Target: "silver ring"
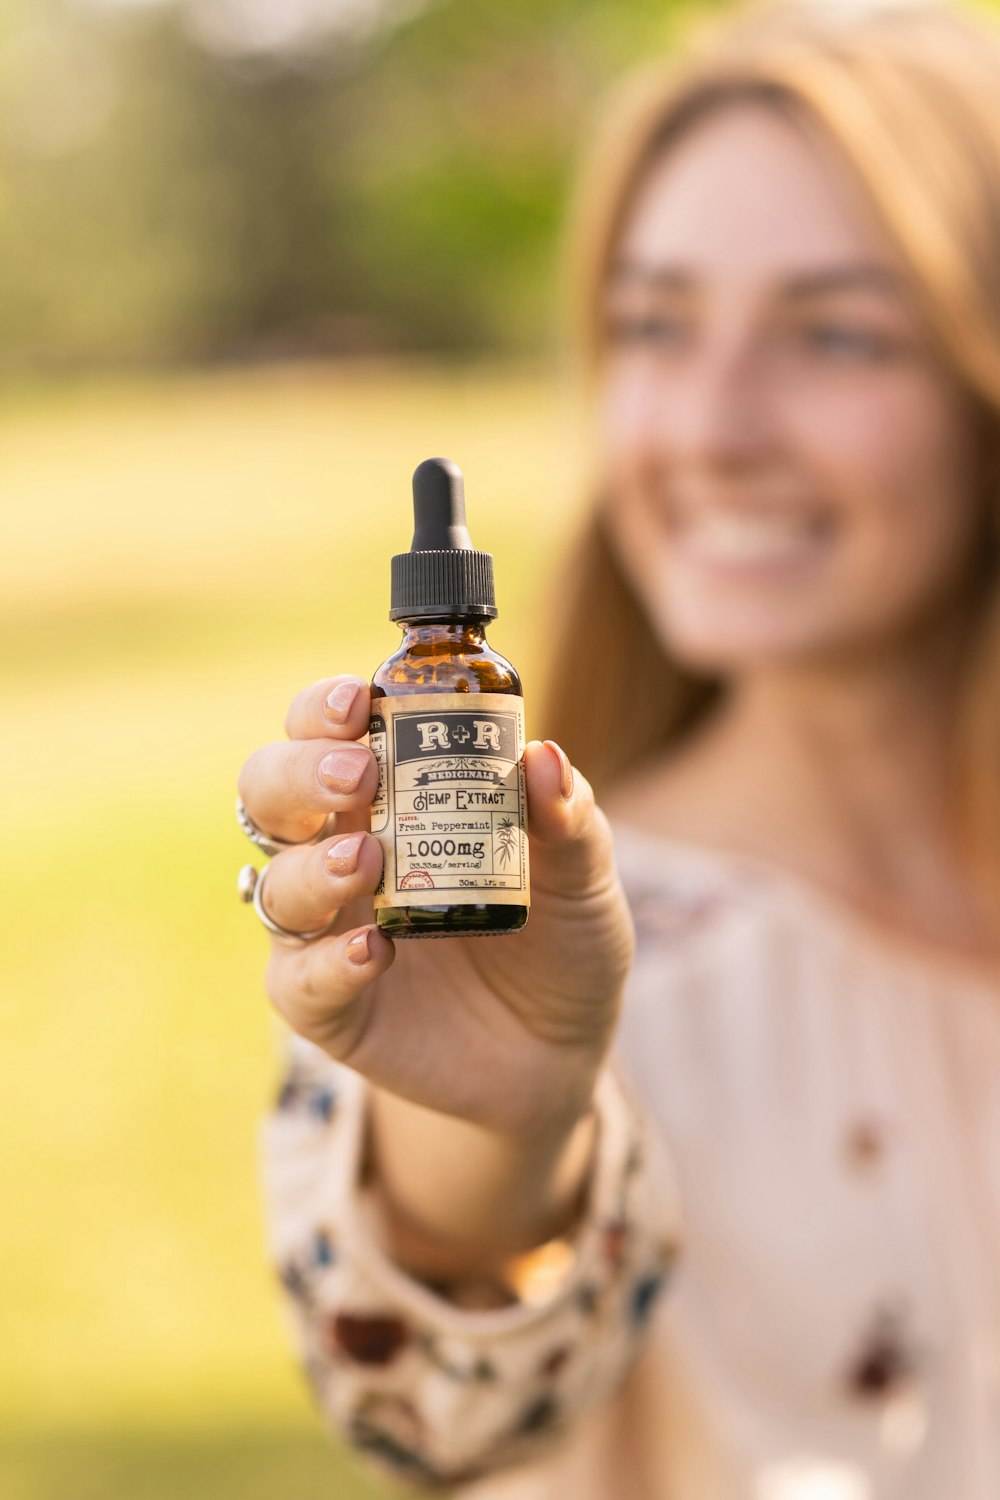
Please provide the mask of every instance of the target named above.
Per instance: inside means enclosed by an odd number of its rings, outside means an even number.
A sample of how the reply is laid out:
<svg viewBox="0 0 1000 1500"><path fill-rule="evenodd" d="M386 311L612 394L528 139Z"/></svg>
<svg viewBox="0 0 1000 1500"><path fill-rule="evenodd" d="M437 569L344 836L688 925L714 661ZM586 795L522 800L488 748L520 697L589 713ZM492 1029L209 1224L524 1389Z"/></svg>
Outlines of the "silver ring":
<svg viewBox="0 0 1000 1500"><path fill-rule="evenodd" d="M315 939L329 934L333 929L339 913L323 928L310 932L296 932L282 927L273 920L263 906L262 893L268 864L259 873L253 865L246 865L238 872L238 893L241 901L247 904L251 902L260 921L279 940L290 946L301 946Z"/></svg>
<svg viewBox="0 0 1000 1500"><path fill-rule="evenodd" d="M284 840L265 833L254 821L249 814L241 797L237 795L236 804L236 816L239 826L246 835L262 852L271 857L289 848L306 847L319 843L328 836L328 827L330 816L336 815L329 815L318 833L311 838L299 841Z"/></svg>

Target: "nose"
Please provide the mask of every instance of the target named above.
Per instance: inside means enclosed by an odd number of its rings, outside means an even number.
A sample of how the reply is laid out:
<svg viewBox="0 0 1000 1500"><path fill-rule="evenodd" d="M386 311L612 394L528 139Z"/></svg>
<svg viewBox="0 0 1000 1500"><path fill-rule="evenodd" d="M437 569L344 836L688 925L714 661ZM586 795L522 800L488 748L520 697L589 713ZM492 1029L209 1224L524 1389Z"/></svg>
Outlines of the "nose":
<svg viewBox="0 0 1000 1500"><path fill-rule="evenodd" d="M739 470L758 465L771 457L777 442L777 416L766 370L751 340L735 334L705 343L679 368L658 384L655 398L657 431L673 459L716 470Z"/></svg>

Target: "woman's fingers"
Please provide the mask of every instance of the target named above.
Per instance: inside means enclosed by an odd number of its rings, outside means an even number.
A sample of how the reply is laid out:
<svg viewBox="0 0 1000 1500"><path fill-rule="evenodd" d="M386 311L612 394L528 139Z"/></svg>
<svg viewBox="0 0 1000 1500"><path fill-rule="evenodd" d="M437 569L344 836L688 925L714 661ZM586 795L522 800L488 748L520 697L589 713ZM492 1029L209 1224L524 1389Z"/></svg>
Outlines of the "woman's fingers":
<svg viewBox="0 0 1000 1500"><path fill-rule="evenodd" d="M300 849L283 851L270 862L261 900L267 913L276 924L292 932L309 932L326 927L340 910L363 897L371 898L380 877L382 866L382 849L370 833L360 831L336 836L319 844Z"/></svg>
<svg viewBox="0 0 1000 1500"><path fill-rule="evenodd" d="M361 1040L370 1015L372 982L389 968L395 956L394 944L372 924L312 942L300 948L274 944L266 973L266 986L269 998L293 1030L322 1047L335 1057L347 1061Z"/></svg>
<svg viewBox="0 0 1000 1500"><path fill-rule="evenodd" d="M285 719L285 729L293 743L269 745L249 756L239 776L238 791L250 816L265 833L294 842L305 842L319 833L327 816L333 812L344 814L337 826L364 826L377 782L377 769L355 778L355 771L366 772L371 753L355 743L367 734L369 721L369 689L359 677L343 675L318 680L295 696ZM339 754L353 747L353 754Z"/></svg>
<svg viewBox="0 0 1000 1500"><path fill-rule="evenodd" d="M293 700L285 720L285 730L290 739L314 739L327 736L337 739L359 739L368 733L370 712L369 684L356 677L342 675L318 680L300 692Z"/></svg>
<svg viewBox="0 0 1000 1500"><path fill-rule="evenodd" d="M607 886L615 877L612 837L605 816L596 805L593 791L585 777L572 767L564 751L553 741L530 741L524 750L531 856L531 882L534 890L571 897L583 897Z"/></svg>
<svg viewBox="0 0 1000 1500"><path fill-rule="evenodd" d="M378 784L378 769L373 755L366 745L318 739L275 743L261 747L246 760L237 787L248 812L258 826L277 838L301 842L317 834L329 812L357 812L370 806Z"/></svg>

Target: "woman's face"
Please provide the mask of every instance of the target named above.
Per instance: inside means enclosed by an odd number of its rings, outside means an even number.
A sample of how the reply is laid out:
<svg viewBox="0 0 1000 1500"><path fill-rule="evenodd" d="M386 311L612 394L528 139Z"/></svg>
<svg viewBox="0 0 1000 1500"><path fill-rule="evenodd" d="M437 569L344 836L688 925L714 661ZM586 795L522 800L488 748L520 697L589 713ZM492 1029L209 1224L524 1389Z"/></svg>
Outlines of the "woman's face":
<svg viewBox="0 0 1000 1500"><path fill-rule="evenodd" d="M617 248L606 294L606 354L600 429L611 536L659 638L687 665L718 672L866 654L954 603L968 571L980 524L972 417L955 379L931 356L895 258L840 164L786 120L762 106L736 104L699 123L651 167L636 195Z"/></svg>

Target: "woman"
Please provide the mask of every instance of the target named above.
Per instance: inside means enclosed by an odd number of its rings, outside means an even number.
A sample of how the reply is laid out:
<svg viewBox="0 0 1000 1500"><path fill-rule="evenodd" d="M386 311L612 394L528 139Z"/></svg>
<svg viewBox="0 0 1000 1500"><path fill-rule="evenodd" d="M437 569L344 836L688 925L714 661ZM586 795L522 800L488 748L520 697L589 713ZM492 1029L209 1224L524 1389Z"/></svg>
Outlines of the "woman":
<svg viewBox="0 0 1000 1500"><path fill-rule="evenodd" d="M465 1484L475 1496L722 1500L983 1500L1000 1492L1000 1122L1000 936L995 914L1000 844L997 438L1000 433L1000 111L994 101L1000 42L985 21L929 6L770 5L730 21L677 66L653 69L627 92L585 178L577 225L577 302L592 377L595 495L562 650L586 666L587 694L556 673L547 740L526 749L534 906L517 937L393 946L370 922L380 849L365 829L375 783L364 681L344 675L306 688L291 705L286 742L261 748L244 765L239 790L254 825L283 841L267 880L268 915L286 931L329 934L272 948L267 991L295 1033L287 1083L266 1132L274 1252L318 1401L354 1442L418 1483Z"/></svg>

